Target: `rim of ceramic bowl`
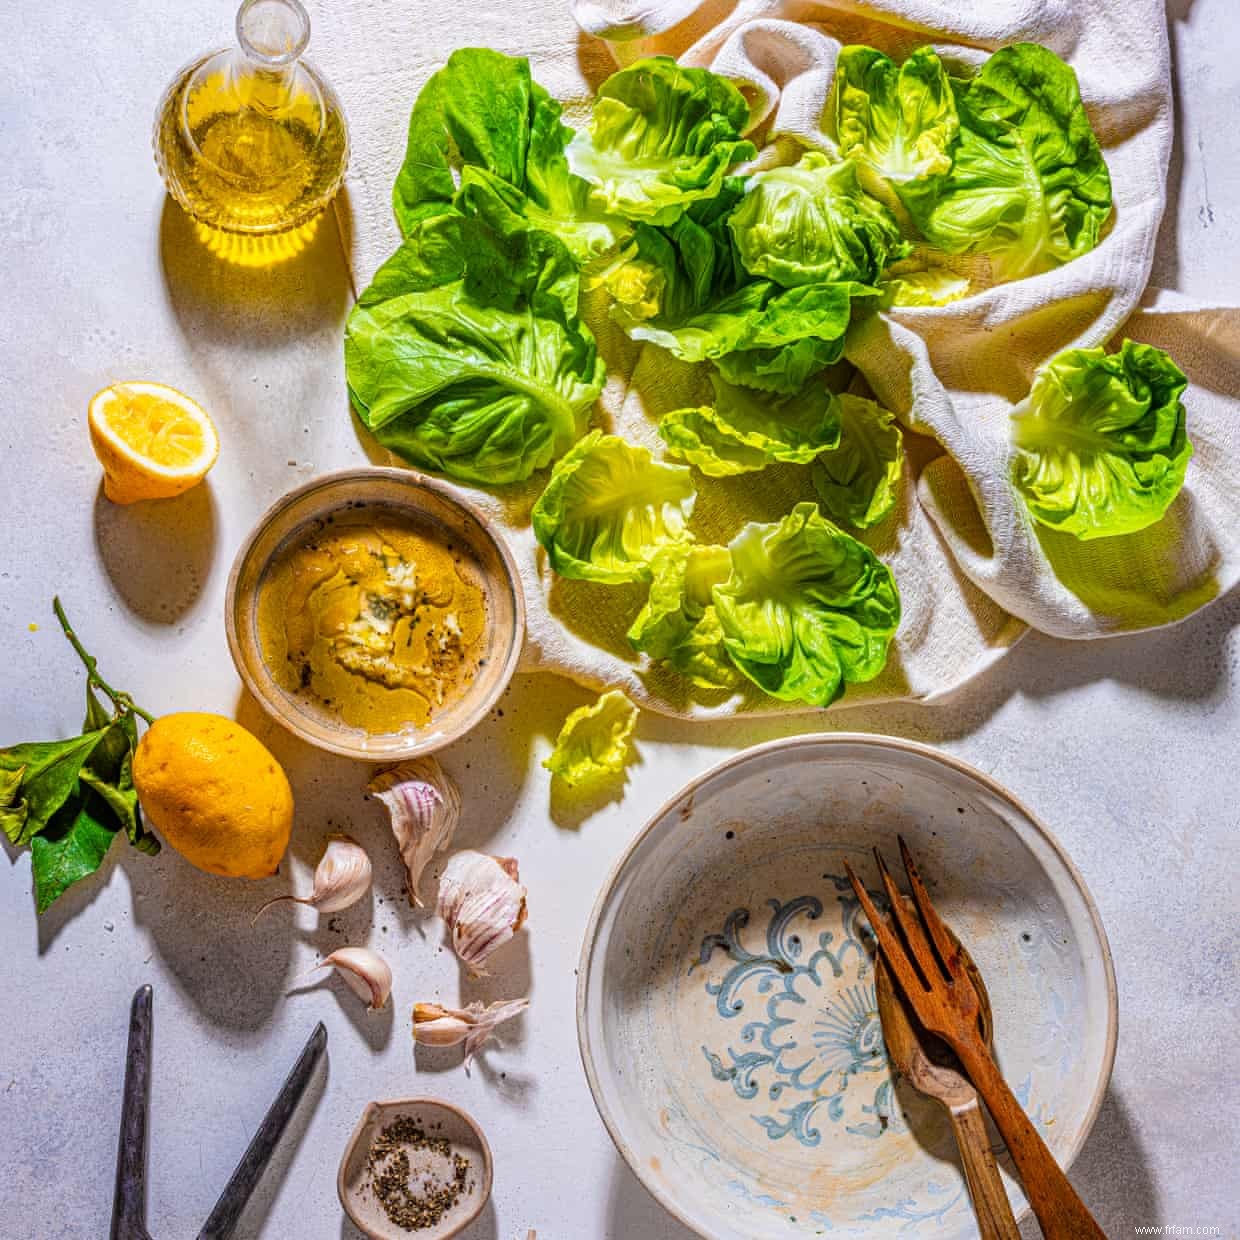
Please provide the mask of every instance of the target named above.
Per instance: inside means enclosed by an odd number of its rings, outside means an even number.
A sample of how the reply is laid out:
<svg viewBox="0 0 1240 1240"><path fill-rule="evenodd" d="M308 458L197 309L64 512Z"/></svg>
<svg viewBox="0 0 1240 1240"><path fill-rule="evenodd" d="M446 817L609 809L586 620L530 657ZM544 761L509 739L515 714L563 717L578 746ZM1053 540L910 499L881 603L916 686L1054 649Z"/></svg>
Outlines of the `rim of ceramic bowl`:
<svg viewBox="0 0 1240 1240"><path fill-rule="evenodd" d="M337 1193L341 1206L352 1223L367 1237L381 1236L354 1212L346 1185L347 1171L355 1150L377 1113L389 1108L413 1110L419 1107L432 1107L454 1113L473 1133L478 1142L483 1164L482 1189L474 1209L454 1226L453 1230L444 1234L444 1240L457 1234L476 1220L490 1198L493 1187L493 1155L485 1133L474 1117L462 1108L444 1100L426 1096L401 1099L373 1100L366 1104L346 1143L338 1168L336 1180Z"/></svg>
<svg viewBox="0 0 1240 1240"><path fill-rule="evenodd" d="M463 737L481 722L508 686L520 660L526 629L526 606L519 572L513 553L488 518L444 482L410 469L375 466L361 466L317 476L281 496L260 516L240 546L232 564L225 595L225 628L230 655L243 685L268 716L302 740L322 750L361 761L396 763L435 752ZM242 646L239 628L242 610L248 617L257 606L257 589L244 605L238 597L238 584L257 543L283 513L317 491L352 482L362 488L383 480L408 490L415 501L418 494L430 493L474 525L482 538L493 549L502 573L497 585L509 593L513 612L512 631L500 670L490 689L479 697L474 707L449 729L428 734L410 732L408 744L387 746L381 751L371 751L348 739L335 740L326 730L317 735L303 726L297 710L277 699L255 674ZM259 571L265 571L282 539ZM365 495L353 494L351 500L365 499Z"/></svg>
<svg viewBox="0 0 1240 1240"><path fill-rule="evenodd" d="M933 746L893 736L855 732L808 733L762 742L723 759L683 785L653 813L614 863L592 907L579 959L576 995L577 1044L594 1104L614 1145L645 1190L672 1216L697 1235L712 1239L659 1188L646 1178L639 1159L633 1154L604 1098L587 1027L587 1000L599 926L620 876L644 840L688 796L732 768L771 752L815 745L861 745L913 754L930 759L978 782L1028 820L1055 853L1083 901L1100 946L1106 985L1107 1024L1102 1070L1077 1137L1064 1162L1064 1170L1070 1169L1093 1129L1113 1073L1118 1037L1118 989L1111 950L1099 910L1082 874L1050 828L1011 791L980 769ZM1031 1214L1027 1202L1018 1215L1018 1222Z"/></svg>

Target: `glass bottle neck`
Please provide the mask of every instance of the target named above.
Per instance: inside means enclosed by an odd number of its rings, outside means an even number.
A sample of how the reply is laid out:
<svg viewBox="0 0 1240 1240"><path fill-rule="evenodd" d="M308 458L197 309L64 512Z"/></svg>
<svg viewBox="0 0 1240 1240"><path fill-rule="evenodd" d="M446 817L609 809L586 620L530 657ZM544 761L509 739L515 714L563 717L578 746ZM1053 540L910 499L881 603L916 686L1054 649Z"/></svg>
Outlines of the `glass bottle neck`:
<svg viewBox="0 0 1240 1240"><path fill-rule="evenodd" d="M308 15L300 0L244 0L237 13L236 32L241 54L235 69L240 78L236 88L248 106L271 113L279 112L290 105L299 59L309 43L310 23Z"/></svg>
<svg viewBox="0 0 1240 1240"><path fill-rule="evenodd" d="M239 45L246 59L256 72L287 76L308 45L310 33L309 17L300 0L244 0L237 13L236 32Z"/></svg>

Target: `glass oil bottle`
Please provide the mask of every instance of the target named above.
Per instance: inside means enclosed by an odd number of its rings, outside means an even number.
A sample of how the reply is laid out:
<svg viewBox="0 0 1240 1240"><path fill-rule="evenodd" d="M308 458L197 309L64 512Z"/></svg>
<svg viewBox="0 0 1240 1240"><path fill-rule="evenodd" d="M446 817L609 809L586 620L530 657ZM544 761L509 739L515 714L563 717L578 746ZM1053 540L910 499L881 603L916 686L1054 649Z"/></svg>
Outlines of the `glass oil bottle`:
<svg viewBox="0 0 1240 1240"><path fill-rule="evenodd" d="M220 258L245 266L264 266L282 261L303 250L321 222L323 213L342 183L348 157L347 129L340 102L327 81L301 58L309 41L310 19L299 0L244 0L235 19L238 47L213 52L192 62L172 81L159 106L153 137L156 161L170 194L195 222L198 237Z"/></svg>

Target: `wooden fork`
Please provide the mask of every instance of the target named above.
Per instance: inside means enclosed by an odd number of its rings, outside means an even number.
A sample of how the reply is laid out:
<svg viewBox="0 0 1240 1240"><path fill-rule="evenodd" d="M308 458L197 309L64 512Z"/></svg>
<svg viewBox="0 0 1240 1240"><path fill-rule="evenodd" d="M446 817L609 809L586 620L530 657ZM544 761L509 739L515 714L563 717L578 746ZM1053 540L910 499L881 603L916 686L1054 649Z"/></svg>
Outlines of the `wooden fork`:
<svg viewBox="0 0 1240 1240"><path fill-rule="evenodd" d="M923 1027L944 1039L952 1047L987 1106L1014 1161L1044 1236L1051 1240L1105 1240L1105 1236L1008 1086L978 1030L979 999L965 968L959 945L937 914L904 839L899 838L900 849L919 916L907 907L877 848L875 854L899 937L880 915L863 884L845 861L846 872L874 933L884 961Z"/></svg>

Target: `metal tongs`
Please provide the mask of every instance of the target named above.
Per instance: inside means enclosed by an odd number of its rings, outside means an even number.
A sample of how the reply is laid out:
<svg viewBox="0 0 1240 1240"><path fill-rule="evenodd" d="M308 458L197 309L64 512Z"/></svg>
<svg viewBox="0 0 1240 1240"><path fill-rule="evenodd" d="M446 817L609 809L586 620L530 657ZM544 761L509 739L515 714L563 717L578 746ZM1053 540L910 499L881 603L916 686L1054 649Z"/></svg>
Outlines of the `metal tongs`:
<svg viewBox="0 0 1240 1240"><path fill-rule="evenodd" d="M152 1240L146 1225L146 1182L148 1107L151 1065L152 987L144 984L134 995L131 1011L110 1240ZM259 1181L326 1048L327 1034L321 1021L316 1026L198 1235L198 1240L223 1240L231 1235L244 1208Z"/></svg>

